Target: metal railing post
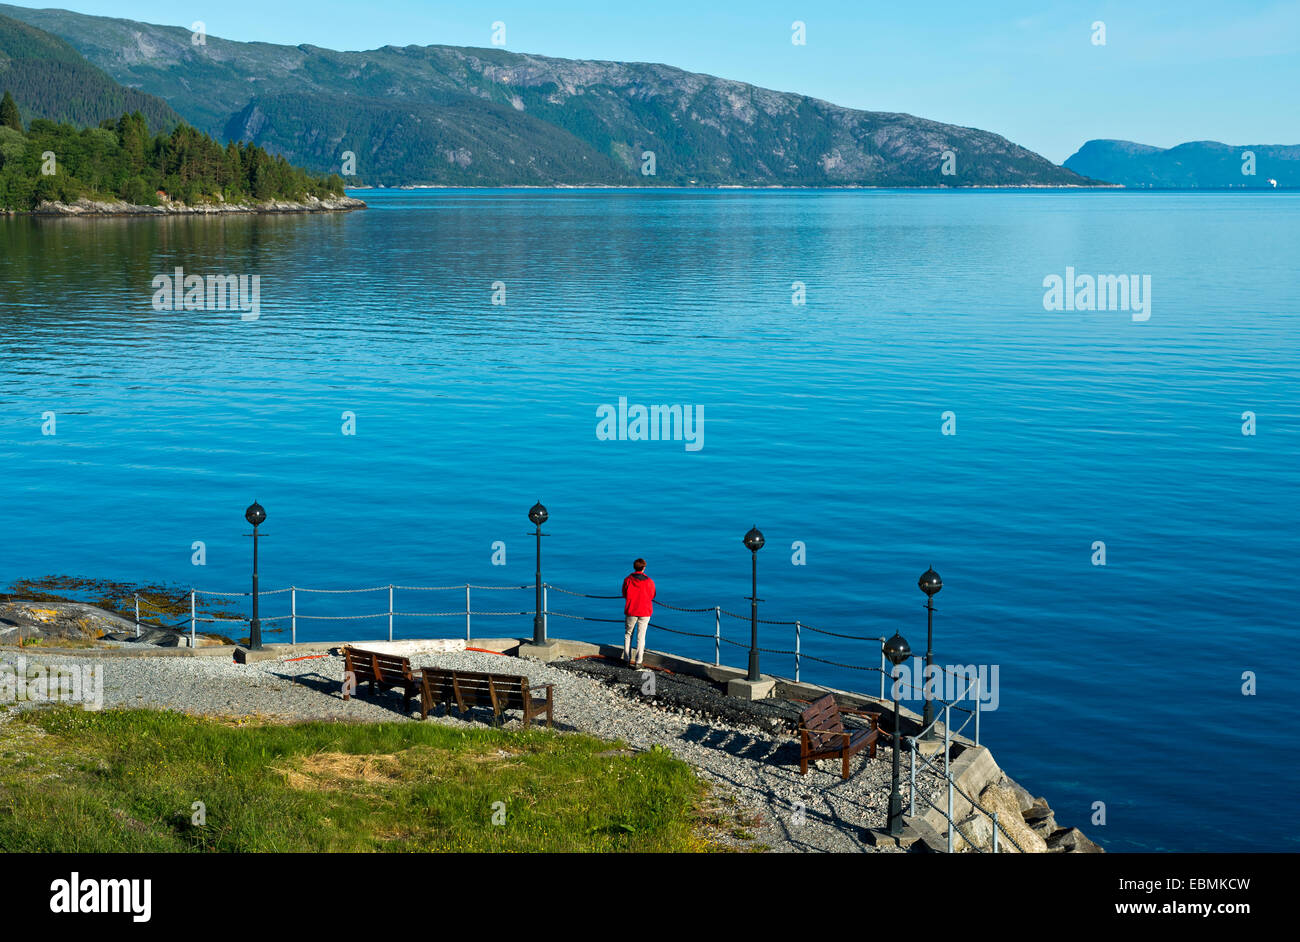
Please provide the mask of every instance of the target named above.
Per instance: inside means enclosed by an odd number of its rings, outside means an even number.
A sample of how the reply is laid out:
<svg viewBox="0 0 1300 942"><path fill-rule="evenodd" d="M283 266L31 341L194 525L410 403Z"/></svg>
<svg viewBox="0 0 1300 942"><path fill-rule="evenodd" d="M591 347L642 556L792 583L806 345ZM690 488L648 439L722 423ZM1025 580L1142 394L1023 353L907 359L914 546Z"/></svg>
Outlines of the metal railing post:
<svg viewBox="0 0 1300 942"><path fill-rule="evenodd" d="M953 836L954 824L953 820L954 802L953 793L954 781L949 768L950 740L950 705L944 705L944 720L945 732L944 736L945 754L945 776L947 784L947 819L948 823L947 846L947 853L953 853Z"/></svg>
<svg viewBox="0 0 1300 942"><path fill-rule="evenodd" d="M191 624L190 635L190 646L193 650L196 646L196 591L192 589L190 595L191 608L190 617Z"/></svg>
<svg viewBox="0 0 1300 942"><path fill-rule="evenodd" d="M952 854L954 843L954 824L952 816L953 814L953 781L950 776L947 780L947 852Z"/></svg>
<svg viewBox="0 0 1300 942"><path fill-rule="evenodd" d="M916 760L917 746L915 737L911 737L910 750L910 797L909 816L915 817L916 813L915 792L916 794Z"/></svg>
<svg viewBox="0 0 1300 942"><path fill-rule="evenodd" d="M139 608L139 598L138 594L133 594L135 611L135 633L137 640L140 636L141 632Z"/></svg>
<svg viewBox="0 0 1300 942"><path fill-rule="evenodd" d="M290 586L291 598L291 643L296 646L296 587Z"/></svg>
<svg viewBox="0 0 1300 942"><path fill-rule="evenodd" d="M391 642L393 638L394 600L393 602L394 588L391 584L388 587L388 640Z"/></svg>
<svg viewBox="0 0 1300 942"><path fill-rule="evenodd" d="M800 679L800 664L801 642L801 623L796 619L795 626L796 631L795 646L795 673L794 679L797 684Z"/></svg>
<svg viewBox="0 0 1300 942"><path fill-rule="evenodd" d="M974 741L977 748L980 744L980 720L981 712L980 705L982 697L982 685L978 675L975 681L974 728Z"/></svg>
<svg viewBox="0 0 1300 942"><path fill-rule="evenodd" d="M994 811L991 815L992 821L992 853L997 854L999 851L998 824L998 813Z"/></svg>
<svg viewBox="0 0 1300 942"><path fill-rule="evenodd" d="M471 639L471 588L470 584L466 584L465 589L465 622L466 640L468 643Z"/></svg>
<svg viewBox="0 0 1300 942"><path fill-rule="evenodd" d="M546 637L549 637L549 605L548 596L549 585L543 582L543 610L542 614L543 620L543 628L547 633Z"/></svg>
<svg viewBox="0 0 1300 942"><path fill-rule="evenodd" d="M715 667L720 666L720 606L715 606Z"/></svg>
<svg viewBox="0 0 1300 942"><path fill-rule="evenodd" d="M945 777L951 778L949 765L950 761L951 745L951 726L950 722L951 704L945 704L944 709L944 767Z"/></svg>
<svg viewBox="0 0 1300 942"><path fill-rule="evenodd" d="M883 701L885 698L885 679L886 671L885 662L886 660L884 651L883 639L881 643L880 662L880 688L879 699Z"/></svg>

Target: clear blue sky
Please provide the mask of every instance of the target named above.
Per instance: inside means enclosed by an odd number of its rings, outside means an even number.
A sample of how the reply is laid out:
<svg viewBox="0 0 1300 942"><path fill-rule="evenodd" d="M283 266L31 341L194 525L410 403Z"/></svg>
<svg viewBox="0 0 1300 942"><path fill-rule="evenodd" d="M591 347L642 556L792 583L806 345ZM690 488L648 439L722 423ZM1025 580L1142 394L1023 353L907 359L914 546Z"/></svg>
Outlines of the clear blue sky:
<svg viewBox="0 0 1300 942"><path fill-rule="evenodd" d="M448 3L435 0L226 0L178 5L172 0L69 0L66 9L183 27L202 19L211 36L353 50L412 44L489 45L493 20L506 23L506 49L554 56L661 62L865 109L907 112L941 121L993 130L1059 163L1090 138L1120 138L1167 147L1188 140L1216 139L1231 144L1300 144L1300 0L1186 0L1157 2L962 0L895 2L874 0L534 0L530 2ZM807 23L807 46L791 44L791 22ZM1092 23L1105 22L1106 46L1092 45ZM43 7L63 4L20 0L21 5Z"/></svg>

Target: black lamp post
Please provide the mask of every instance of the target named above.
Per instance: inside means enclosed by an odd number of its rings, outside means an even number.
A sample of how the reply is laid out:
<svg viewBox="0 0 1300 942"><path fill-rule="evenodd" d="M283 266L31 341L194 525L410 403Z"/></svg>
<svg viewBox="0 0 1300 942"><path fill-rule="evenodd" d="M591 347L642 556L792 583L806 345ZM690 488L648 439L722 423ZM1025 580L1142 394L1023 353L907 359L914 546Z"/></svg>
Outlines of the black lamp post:
<svg viewBox="0 0 1300 942"><path fill-rule="evenodd" d="M541 539L543 535L541 527L548 519L549 515L547 510L539 501L528 512L529 519L535 525L536 547L536 570L535 579L536 603L534 625L534 644L542 644L546 641L545 624L543 609L542 569L541 558Z"/></svg>
<svg viewBox="0 0 1300 942"><path fill-rule="evenodd" d="M258 528L266 519L265 509L255 500L246 510L245 517L253 528L252 610L250 624L250 637L249 650L263 650L259 613L258 535Z"/></svg>
<svg viewBox="0 0 1300 942"><path fill-rule="evenodd" d="M748 672L747 679L752 682L760 680L758 641L758 606L756 566L757 553L766 544L763 535L755 525L743 538L744 545L751 551L752 571L751 616L751 648L749 653Z"/></svg>
<svg viewBox="0 0 1300 942"><path fill-rule="evenodd" d="M934 711L931 688L929 683L933 658L932 644L933 640L933 596L942 589L942 581L938 573L930 568L918 579L918 587L927 595L927 647L925 661L926 668L923 680L924 697L923 726L927 728L923 738L932 740L936 738L932 725L934 718Z"/></svg>
<svg viewBox="0 0 1300 942"><path fill-rule="evenodd" d="M900 765L901 744L900 721L900 711L897 682L891 685L894 714L894 720L892 758L892 777L889 804L887 833L894 837L901 836L903 827L902 802L900 783L901 770ZM896 667L908 659L912 653L908 643L898 632L884 644L884 652L887 659Z"/></svg>

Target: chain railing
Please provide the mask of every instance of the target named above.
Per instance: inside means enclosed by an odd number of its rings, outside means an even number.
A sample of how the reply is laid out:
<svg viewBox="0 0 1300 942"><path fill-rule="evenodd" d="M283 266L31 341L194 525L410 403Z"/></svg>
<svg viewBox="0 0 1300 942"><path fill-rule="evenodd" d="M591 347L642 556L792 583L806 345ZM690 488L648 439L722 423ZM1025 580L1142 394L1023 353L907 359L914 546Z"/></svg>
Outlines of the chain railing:
<svg viewBox="0 0 1300 942"><path fill-rule="evenodd" d="M289 613L259 618L262 623L289 622L291 644L297 643L299 621L324 622L387 620L387 640L392 641L397 618L464 618L465 640L471 640L474 617L524 616L534 614L534 609L474 609L473 591L534 591L535 583L513 585L466 584L423 586L393 584L351 589L326 589L292 586L258 592L261 597L289 594ZM793 649L758 647L760 653L793 658L793 679L800 683L804 661L878 675L878 699L886 700L886 679L889 675L883 646L886 638L831 630L796 620L759 619L759 624L792 628ZM717 606L683 607L656 600L655 607L686 615L713 614L713 632L692 631L653 620L649 627L675 635L713 641L715 666L721 666L722 644L749 650L751 643L730 638L722 633L723 616L747 623L752 618ZM298 609L298 594L338 596L363 594L387 592L387 608L383 611L342 615L307 614ZM809 654L803 648L803 632L867 644L877 649L878 665L852 663ZM201 616L198 611L198 597L226 599L249 598L252 592L224 592L191 589L188 625L191 647L195 646L198 624L248 625L251 619L213 615ZM396 606L395 592L464 592L464 607L438 611L404 611ZM600 601L619 601L623 597L579 592L543 582L543 616L549 628L549 617L608 624L624 624L624 618L610 618L552 610L548 602L551 589L565 596ZM141 605L162 617L168 614L135 594L135 621L137 638L141 627ZM952 704L951 708L974 715L974 740L979 745L978 699L974 711ZM919 699L925 694L921 687L905 684ZM159 617L158 626L183 629L184 623L165 624ZM950 675L955 673L947 668L937 668ZM971 722L969 715L961 729Z"/></svg>
<svg viewBox="0 0 1300 942"><path fill-rule="evenodd" d="M289 594L289 613L260 617L260 623L288 622L291 643L297 644L299 621L315 622L369 621L384 618L387 623L386 639L392 642L397 618L464 618L465 640L472 638L473 617L524 616L534 614L534 609L474 609L473 591L533 591L536 583L513 585L462 584L427 586L393 584L349 589L328 589L293 586L259 591L261 597ZM760 619L758 624L792 628L793 649L758 647L760 653L793 658L793 680L801 682L804 661L878 675L878 699L885 700L887 669L883 645L886 638L831 630L800 621ZM713 614L713 632L692 631L658 621L650 621L650 627L670 634L713 641L715 666L721 666L722 644L748 650L751 643L727 637L722 631L723 616L746 623L752 618L717 606L683 607L656 600L655 607L684 615ZM334 615L309 614L299 610L298 594L337 596L365 594L387 592L387 604L385 610L358 614ZM877 649L878 665L860 664L808 654L803 648L803 632L867 644ZM198 624L249 625L250 618L199 614L198 598L237 599L250 597L252 592L224 592L191 589L188 623L190 646L196 646ZM397 592L464 592L464 607L437 611L408 611L397 608ZM579 592L543 582L543 617L549 622L549 617L608 624L624 624L624 618L607 618L550 609L549 591L571 597L601 601L619 601L623 597ZM186 622L164 623L167 613L135 594L135 621L137 638L142 624L141 607L153 610L159 627L183 628ZM979 712L975 713L975 739L978 744ZM914 685L905 685L918 694L924 691Z"/></svg>
<svg viewBox="0 0 1300 942"><path fill-rule="evenodd" d="M325 589L291 586L286 588L259 592L260 596L288 593L290 612L285 615L260 617L262 623L288 620L291 642L296 645L299 621L322 621L326 622L366 620L383 618L387 620L387 640L393 641L396 618L423 618L464 617L465 639L471 638L472 616L515 616L532 614L532 610L473 609L472 590L499 591L517 591L534 588L533 584L498 586L466 584L436 586L387 585L353 589ZM345 615L323 615L302 613L298 607L298 593L338 596L375 592L387 592L387 608L383 611ZM424 592L464 591L465 607L441 611L403 611L396 606L397 590ZM199 596L223 598L249 598L251 592L233 593L193 589L190 593L190 645L196 644L197 627L199 623L221 624L226 623L250 625L250 618L225 618L218 616L199 616L197 602Z"/></svg>
<svg viewBox="0 0 1300 942"><path fill-rule="evenodd" d="M535 583L519 585L482 585L470 583L437 586L386 585L346 589L325 589L294 586L259 591L259 597L289 594L289 613L260 617L260 623L288 622L291 643L297 644L299 622L365 621L387 619L387 640L393 640L396 618L464 618L466 640L471 639L474 616L523 616L533 614L533 609L475 609L473 591L534 591ZM759 647L759 652L793 658L794 681L800 682L804 660L839 668L879 674L879 698L884 699L886 670L883 649L884 637L859 635L816 627L800 620L788 621L760 619L759 624L793 628L793 649ZM748 622L750 617L735 613L718 606L682 607L655 600L656 607L685 615L713 614L712 632L698 632L652 620L649 627L675 635L713 640L715 666L721 666L722 644L749 650L749 642L735 640L722 634L722 617ZM307 614L298 608L299 594L340 596L386 592L388 605L384 611L342 615ZM804 631L839 639L866 643L879 648L879 665L856 664L812 655L803 650ZM250 598L252 592L224 592L194 589L189 592L190 609L188 621L190 647L196 646L198 625L250 625L250 618L199 613L199 598L230 599ZM406 611L396 606L396 591L464 592L464 607L439 611ZM623 625L624 618L607 618L550 609L548 593L552 590L570 597L613 602L622 597L578 592L543 582L543 617ZM136 636L151 617L154 627L183 628L186 622L170 623L166 619L174 617L136 594L134 598Z"/></svg>

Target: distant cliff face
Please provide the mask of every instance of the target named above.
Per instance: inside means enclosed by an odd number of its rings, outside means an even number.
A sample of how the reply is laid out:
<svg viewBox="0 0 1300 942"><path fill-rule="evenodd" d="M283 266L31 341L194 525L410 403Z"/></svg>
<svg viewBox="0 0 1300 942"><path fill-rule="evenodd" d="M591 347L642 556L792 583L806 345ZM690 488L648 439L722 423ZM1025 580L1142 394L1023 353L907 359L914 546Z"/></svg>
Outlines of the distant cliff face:
<svg viewBox="0 0 1300 942"><path fill-rule="evenodd" d="M1300 146L1266 145L1233 146L1211 141L1186 143L1166 149L1126 141L1094 140L1088 142L1065 162L1065 167L1085 176L1130 187L1151 188L1273 188L1272 180L1279 187L1300 187Z"/></svg>
<svg viewBox="0 0 1300 942"><path fill-rule="evenodd" d="M115 119L125 112L140 111L151 128L157 131L170 129L180 121L180 116L161 99L135 89L123 87L94 65L63 39L20 21L0 14L0 90L9 90L13 95L25 120L39 118L94 127L107 118Z"/></svg>
<svg viewBox="0 0 1300 942"><path fill-rule="evenodd" d="M58 11L0 6L0 11L56 33L119 81L161 96L201 131L251 140L311 169L340 172L347 152L355 156L356 179L374 183L521 184L901 186L1088 185L1090 181L992 133L934 122L904 114L856 111L797 94L783 93L661 65L556 59L489 49L413 45L358 52L231 42L212 37L196 46L187 30Z"/></svg>

